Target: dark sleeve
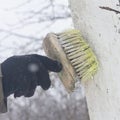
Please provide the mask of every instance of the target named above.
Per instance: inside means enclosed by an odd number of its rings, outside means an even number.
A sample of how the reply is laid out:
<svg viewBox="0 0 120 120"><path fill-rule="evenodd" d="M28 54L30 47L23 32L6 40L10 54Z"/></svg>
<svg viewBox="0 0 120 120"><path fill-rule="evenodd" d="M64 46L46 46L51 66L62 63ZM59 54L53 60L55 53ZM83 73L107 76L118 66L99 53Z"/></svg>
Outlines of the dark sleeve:
<svg viewBox="0 0 120 120"><path fill-rule="evenodd" d="M3 88L2 81L2 77L1 68L1 64L0 67L0 113L4 113L7 112L7 98L4 98Z"/></svg>

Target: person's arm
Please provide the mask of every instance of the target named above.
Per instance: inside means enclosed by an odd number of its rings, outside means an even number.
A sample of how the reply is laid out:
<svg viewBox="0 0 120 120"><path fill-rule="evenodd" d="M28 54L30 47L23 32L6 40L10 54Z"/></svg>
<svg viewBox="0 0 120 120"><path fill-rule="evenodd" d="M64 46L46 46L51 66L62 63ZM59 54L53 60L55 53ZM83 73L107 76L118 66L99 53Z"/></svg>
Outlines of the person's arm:
<svg viewBox="0 0 120 120"><path fill-rule="evenodd" d="M7 112L7 102L5 98L4 97L3 87L2 80L2 76L3 78L1 70L1 63L0 65L0 113L4 113Z"/></svg>
<svg viewBox="0 0 120 120"><path fill-rule="evenodd" d="M51 84L51 82L50 80L48 71L59 72L61 71L62 67L61 63L55 60L53 60L47 57L35 54L30 54L32 55L13 56L4 61L1 65L2 75L2 82L3 88L4 98L7 104L7 98L10 94L14 94L14 97L18 97L22 96L29 97L33 96L37 85L41 86L44 90L50 89L49 88Z"/></svg>

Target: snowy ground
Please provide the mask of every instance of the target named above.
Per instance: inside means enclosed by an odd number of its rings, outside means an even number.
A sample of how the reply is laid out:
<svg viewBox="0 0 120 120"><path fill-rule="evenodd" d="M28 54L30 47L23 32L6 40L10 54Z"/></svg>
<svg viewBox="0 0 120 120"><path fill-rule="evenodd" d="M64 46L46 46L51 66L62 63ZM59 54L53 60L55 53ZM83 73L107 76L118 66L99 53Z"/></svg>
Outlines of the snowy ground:
<svg viewBox="0 0 120 120"><path fill-rule="evenodd" d="M47 6L51 3L49 3L49 0L45 0L47 1L45 3L44 0L33 0L35 1L29 0L11 0L13 1L5 0L1 0L0 9L0 55L0 61L2 61L8 57L15 54L26 54L28 50L31 53L37 52L31 49L35 49L35 47L39 48L39 45L32 41L38 40L40 45L40 47L42 42L41 38L43 39L48 32L59 32L72 27L72 21L70 17L69 17L65 19L59 19L55 20L51 17L57 16L65 16L68 11L69 14L69 9L59 7L59 5L67 7L69 5L68 4L67 0L55 1L54 4L54 10L50 7ZM34 17L34 12L38 12L43 9L46 9L42 11L41 14L36 14ZM34 43L28 45L29 41L30 42ZM23 49L27 50L25 51L21 50ZM41 53L39 52L39 54L43 54ZM66 14L65 12L66 10Z"/></svg>

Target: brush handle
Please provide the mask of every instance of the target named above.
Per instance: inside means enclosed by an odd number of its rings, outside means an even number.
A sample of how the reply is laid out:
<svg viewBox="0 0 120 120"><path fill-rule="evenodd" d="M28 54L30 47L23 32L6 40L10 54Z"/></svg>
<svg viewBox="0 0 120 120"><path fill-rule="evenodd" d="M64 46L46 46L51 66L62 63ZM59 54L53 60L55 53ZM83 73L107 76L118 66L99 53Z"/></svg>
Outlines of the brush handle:
<svg viewBox="0 0 120 120"><path fill-rule="evenodd" d="M69 60L67 59L66 55L63 50L59 42L59 40L55 34L51 33L49 33L45 38L43 42L43 47L47 56L53 59L57 60L62 63L63 67L62 71L59 73L58 74L63 84L64 85L68 92L72 92L74 90L75 86L76 75L74 70Z"/></svg>

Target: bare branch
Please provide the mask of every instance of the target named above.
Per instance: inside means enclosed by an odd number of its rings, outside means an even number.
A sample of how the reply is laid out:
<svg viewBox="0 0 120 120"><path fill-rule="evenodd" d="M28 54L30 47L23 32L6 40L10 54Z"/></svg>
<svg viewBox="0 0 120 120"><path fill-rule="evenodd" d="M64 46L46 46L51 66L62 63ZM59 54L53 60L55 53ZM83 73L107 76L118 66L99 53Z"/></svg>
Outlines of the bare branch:
<svg viewBox="0 0 120 120"><path fill-rule="evenodd" d="M28 0L14 7L5 9L3 10L7 11L17 9L22 7L27 4L31 2L33 0Z"/></svg>
<svg viewBox="0 0 120 120"><path fill-rule="evenodd" d="M2 32L6 33L10 35L12 35L23 38L35 40L40 40L40 38L38 38L31 36L24 35L14 32L8 30L2 29L0 29L0 32ZM7 35L6 37L8 37Z"/></svg>
<svg viewBox="0 0 120 120"><path fill-rule="evenodd" d="M39 19L43 19L43 20L54 17L55 19L55 16L60 16L60 13L61 13L61 16L63 16L63 18L71 17L70 13L68 11L67 7L66 7L62 5L56 6L60 9L62 9L58 11L58 12L54 10L54 5L50 6L52 5L50 4L47 5L41 9L37 11L31 10L27 12L23 12L23 14L27 14L28 16L27 17L22 19L22 22L27 20L31 21L30 20L34 18L38 18L39 15ZM50 13L43 12L45 11L43 10L46 10L50 8L51 7L52 7L51 15ZM59 12L61 11L63 12Z"/></svg>
<svg viewBox="0 0 120 120"><path fill-rule="evenodd" d="M117 10L109 7L101 6L99 8L110 11L117 13L115 14L120 14L120 11Z"/></svg>

